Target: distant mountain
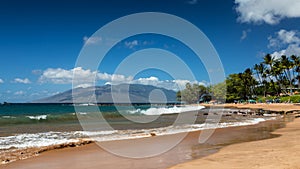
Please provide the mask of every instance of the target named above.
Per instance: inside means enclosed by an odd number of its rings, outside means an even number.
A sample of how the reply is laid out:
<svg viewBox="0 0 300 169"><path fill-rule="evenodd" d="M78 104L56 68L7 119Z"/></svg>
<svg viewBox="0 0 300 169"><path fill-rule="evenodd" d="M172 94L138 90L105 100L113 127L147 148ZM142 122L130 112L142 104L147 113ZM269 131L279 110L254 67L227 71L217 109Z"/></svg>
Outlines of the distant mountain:
<svg viewBox="0 0 300 169"><path fill-rule="evenodd" d="M67 91L59 94L38 100L32 101L32 103L94 103L95 101L93 98L96 98L97 103L165 103L176 102L176 93L175 91L157 87L149 85L133 84L120 84L118 85L112 85L114 86L109 85L92 87L82 88L76 88L72 90Z"/></svg>

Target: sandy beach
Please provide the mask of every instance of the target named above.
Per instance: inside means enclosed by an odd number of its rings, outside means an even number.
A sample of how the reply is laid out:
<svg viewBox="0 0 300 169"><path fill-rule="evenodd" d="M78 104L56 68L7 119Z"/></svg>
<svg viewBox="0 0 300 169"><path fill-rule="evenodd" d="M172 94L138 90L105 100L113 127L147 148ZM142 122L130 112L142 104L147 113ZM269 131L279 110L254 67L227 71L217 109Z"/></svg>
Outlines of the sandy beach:
<svg viewBox="0 0 300 169"><path fill-rule="evenodd" d="M271 168L296 168L300 165L299 161L300 149L298 142L300 138L300 119L297 119L293 122L289 123L284 127L286 123L283 119L262 122L256 125L222 128L216 130L207 142L203 144L198 143L200 131L190 133L185 137L183 141L169 151L154 157L137 159L127 158L112 154L106 151L94 143L82 146L69 148L51 150L43 153L36 157L1 165L0 168L11 169L25 168L28 169L49 168L53 169L70 168L76 169L85 168L89 169L100 168L110 169L121 168L135 169L146 168L152 169L177 168ZM153 144L158 145L168 144L171 139L175 139L180 134L161 136L131 140L126 140L107 142L118 149L121 148L126 151L131 151L129 144L137 145L137 150L141 152L150 151L153 147L144 145L145 141L150 143L154 140ZM272 110L283 111L297 110L299 107L292 105L273 105L264 105L272 107ZM249 107L254 108L268 108L263 105L235 105L236 107L240 106L243 108ZM230 107L231 105L225 105Z"/></svg>
<svg viewBox="0 0 300 169"><path fill-rule="evenodd" d="M212 137L204 144L199 144L198 139L200 132L190 132L187 136L181 143L166 153L150 158L134 159L121 157L110 153L104 150L94 143L79 147L59 149L45 152L39 156L2 165L0 168L15 169L38 169L43 168L48 169L61 169L66 167L76 169L86 168L91 169L99 168L112 169L120 168L121 169L138 169L143 168L164 169L175 165L181 163L206 156L210 154L215 153L220 149L227 145L235 143L265 139L278 136L270 133L270 132L282 126L283 123L278 121L267 121L257 125L233 127L217 129ZM123 141L112 141L111 144L115 144L116 148L122 145L122 148L127 148L126 146L130 142L138 146L144 139L135 139L137 140ZM170 139L174 139L177 135L168 135L170 136L157 137L156 145L163 144L168 144ZM144 145L144 148L140 149L141 153L144 151L149 151L148 147ZM129 148L128 151L132 151Z"/></svg>
<svg viewBox="0 0 300 169"><path fill-rule="evenodd" d="M169 169L181 169L216 168L259 168L298 169L300 168L300 146L299 142L300 136L300 119L295 119L294 121L287 124L285 128L279 129L272 133L275 134L280 135L280 137L269 139L251 142L249 142L231 145L221 149L219 152L200 159L189 162L172 167ZM250 105L232 104L228 104L224 107L251 108L259 108L267 110L282 111L286 111L299 110L298 105L288 104L256 104Z"/></svg>
<svg viewBox="0 0 300 169"><path fill-rule="evenodd" d="M299 111L300 109L300 104L284 103L279 103L267 104L263 103L251 104L236 104L230 103L232 104L224 104L216 105L206 104L202 104L203 106L207 106L207 107L211 106L218 107L231 108L229 107L239 108L243 108L260 109L274 111L281 111L285 112L294 111L294 110Z"/></svg>
<svg viewBox="0 0 300 169"><path fill-rule="evenodd" d="M300 119L296 119L295 121L288 124L285 128L277 130L274 134L280 134L281 136L276 138L259 141L237 144L228 146L222 149L217 153L188 163L180 164L170 168L171 169L181 169L216 168L262 168L295 169L299 169L300 163L299 156L300 158L300 146L299 142L300 136Z"/></svg>

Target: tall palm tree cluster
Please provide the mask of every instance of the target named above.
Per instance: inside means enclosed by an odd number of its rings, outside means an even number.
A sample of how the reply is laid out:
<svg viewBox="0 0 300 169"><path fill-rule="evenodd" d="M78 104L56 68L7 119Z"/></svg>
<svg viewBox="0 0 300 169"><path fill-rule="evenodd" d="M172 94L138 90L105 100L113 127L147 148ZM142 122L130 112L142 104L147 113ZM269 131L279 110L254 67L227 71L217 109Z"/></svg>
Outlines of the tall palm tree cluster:
<svg viewBox="0 0 300 169"><path fill-rule="evenodd" d="M258 95L265 95L263 96L270 95L275 96L275 95L279 96L280 94L291 95L295 91L299 89L300 85L300 56L293 55L289 57L283 55L277 59L268 53L264 58L263 62L254 65L253 69L255 72L256 77L258 81L258 85L256 86L255 90Z"/></svg>
<svg viewBox="0 0 300 169"><path fill-rule="evenodd" d="M226 79L226 81L213 85L205 87L196 85L186 84L186 89L178 92L177 95L178 100L182 100L191 103L195 103L199 100L199 96L203 94L210 94L213 99L219 100L223 100L227 102L231 102L238 101L255 99L259 98L256 96L271 96L292 95L296 92L300 91L300 56L293 55L289 57L283 55L277 59L268 53L263 59L262 63L255 64L253 68L247 68L244 72L235 74L230 74ZM297 97L297 102L300 101Z"/></svg>

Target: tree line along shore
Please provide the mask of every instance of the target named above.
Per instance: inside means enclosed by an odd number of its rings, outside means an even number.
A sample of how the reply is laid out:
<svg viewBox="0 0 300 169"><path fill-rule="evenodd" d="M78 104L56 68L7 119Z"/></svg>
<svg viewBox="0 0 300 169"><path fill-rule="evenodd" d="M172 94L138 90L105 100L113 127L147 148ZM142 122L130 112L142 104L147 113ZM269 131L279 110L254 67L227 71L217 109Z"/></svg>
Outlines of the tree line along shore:
<svg viewBox="0 0 300 169"><path fill-rule="evenodd" d="M289 56L283 55L280 57L275 57L269 54L266 54L260 63L256 64L242 72L228 75L225 81L217 84L207 86L187 83L185 89L177 92L177 100L189 103L208 102L212 101L224 103L244 103L242 102L257 103L296 103L300 103L300 56L293 55Z"/></svg>

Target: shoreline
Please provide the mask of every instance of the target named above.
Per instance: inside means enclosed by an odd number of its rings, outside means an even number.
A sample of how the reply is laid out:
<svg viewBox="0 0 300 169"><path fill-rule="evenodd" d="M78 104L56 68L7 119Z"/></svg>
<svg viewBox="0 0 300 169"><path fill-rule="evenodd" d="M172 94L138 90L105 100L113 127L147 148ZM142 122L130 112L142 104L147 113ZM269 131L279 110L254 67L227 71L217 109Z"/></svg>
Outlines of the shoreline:
<svg viewBox="0 0 300 169"><path fill-rule="evenodd" d="M154 157L139 159L126 158L115 155L108 152L99 147L96 143L93 143L77 147L58 149L47 151L35 157L17 161L0 166L4 168L24 168L24 166L29 169L39 168L42 166L45 168L45 163L50 164L46 169L55 168L59 169L67 166L74 169L78 168L96 168L100 166L103 168L126 168L130 169L149 168L162 169L170 167L177 164L205 157L205 156L216 153L222 148L232 144L271 138L279 136L270 133L278 128L284 127L284 122L277 120L271 120L255 124L256 125L221 128L217 129L212 137L204 144L198 144L198 138L201 131L189 132L186 138L175 147L169 151ZM159 136L151 138L136 139L133 144L138 145L140 140L155 139L161 144L168 144L170 139L174 139L178 134L163 136ZM123 141L111 141L110 143L117 147L120 146L119 142L125 142L125 147L123 143L122 148L126 147L132 140L126 143L123 139ZM147 146L145 146L142 151L148 151Z"/></svg>
<svg viewBox="0 0 300 169"><path fill-rule="evenodd" d="M216 130L214 135L208 140L207 144L199 145L198 140L201 131L190 132L185 139L178 145L169 151L158 156L140 159L136 159L121 157L110 153L102 149L95 143L93 143L77 147L69 147L61 149L56 149L49 151L47 151L35 157L17 161L0 166L6 169L22 169L25 165L27 169L38 169L42 167L46 169L61 169L67 167L74 169L79 169L83 168L92 169L97 168L114 169L118 168L123 169L134 169L147 168L164 169L174 165L205 157L211 154L217 153L221 149L229 145L238 143L278 137L278 135L274 135L269 132L261 132L267 127L272 131L278 128L281 128L283 123L279 123L274 120L270 120L258 124L247 126L230 127L226 128L220 128ZM179 134L175 134L159 138L162 143L168 143L168 140ZM111 141L110 143L115 144L117 148L119 146L118 141ZM144 140L150 138L143 138L135 140ZM251 134L248 130L252 130ZM255 133L258 131L263 133ZM138 145L138 142L133 143ZM147 147L143 150L146 151ZM244 136L241 139L240 136ZM45 166L46 163L49 166Z"/></svg>
<svg viewBox="0 0 300 169"><path fill-rule="evenodd" d="M299 157L300 155L300 146L297 142L300 138L300 119L298 118L293 121L289 123L287 123L286 127L278 129L271 134L281 135L278 137L250 142L246 142L235 144L229 145L223 148L218 152L214 154L188 162L179 164L169 168L170 169L196 169L200 167L203 168L269 168L281 168L298 169L300 165Z"/></svg>
<svg viewBox="0 0 300 169"><path fill-rule="evenodd" d="M252 168L283 168L298 169L300 165L299 157L300 155L300 145L296 144L300 137L300 119L299 117L300 105L296 104L286 104L278 103L268 104L258 104L223 104L219 105L203 104L201 105L207 106L227 108L250 109L261 109L267 111L283 112L284 114L293 113L295 118L292 122L288 122L285 127L273 131L272 134L280 135L279 137L249 142L244 142L236 144L232 144L224 147L217 152L208 156L187 162L175 165L167 169L198 169L199 167L204 168Z"/></svg>
<svg viewBox="0 0 300 169"><path fill-rule="evenodd" d="M300 104L284 103L274 103L268 104L264 103L250 104L239 104L229 103L231 104L225 103L227 104L198 104L207 107L213 107L230 108L248 109L259 109L267 111L272 111L290 113L288 112L298 111L296 112L300 111Z"/></svg>
<svg viewBox="0 0 300 169"><path fill-rule="evenodd" d="M266 121L258 124L244 126L221 128L216 130L216 132L213 137L209 143L215 145L212 146L205 145L202 153L201 150L194 153L198 154L193 157L189 157L189 159L185 159L181 157L176 157L180 159L174 161L165 155L159 156L158 155L158 159L163 159L166 163L154 168L166 168L177 164L184 163L188 161L200 159L214 154L225 147L238 143L242 143L246 142L272 138L273 137L278 137L279 135L270 132L276 129L284 126L272 126L271 122ZM40 164L39 160L44 159L49 159L57 160L59 157L50 157L54 154L56 156L60 156L64 159L65 154L73 156L73 154L77 154L81 151L86 152L92 152L94 158L99 156L98 153L102 156L107 157L108 155L110 159L121 160L122 162L125 158L118 157L105 151L94 143L89 142L88 144L78 145L67 145L55 147L46 148L38 153L38 156L34 156L27 159L23 159L9 163L0 165L0 167L9 168L17 168L25 165L29 168L34 168L35 164ZM198 137L201 131L196 131L188 134L188 135L179 146L179 149L190 149L198 146ZM235 132L242 134L243 133L238 130L242 130L246 133L244 137L249 137L249 130L259 131L258 126L263 128L267 126L271 126L271 130L267 132L270 135L266 136L261 136L260 134L256 134L253 138L244 139L237 138L239 137ZM239 105L235 108L247 108L254 109L257 108L252 106L247 105ZM158 136L158 140L160 140L165 143L168 137L173 138L167 135L165 138ZM178 148L176 147L169 151L163 154L171 154L171 156L175 154L174 149ZM148 160L144 160L144 162L154 162L157 157L153 157ZM141 164L135 159L131 160L128 160L134 163ZM231 105L220 105L227 108L230 107L236 107ZM56 168L63 168L63 165L57 164ZM106 168L115 168L108 164ZM229 133L229 136L224 136L224 133ZM110 141L114 144L119 141ZM227 140L228 142L224 144L224 140ZM128 165L127 161L122 163L124 163ZM100 163L94 162L95 165ZM179 155L187 155L183 153ZM273 110L278 112L278 109ZM230 134L231 131L235 134ZM115 161L113 160L109 160L110 162ZM178 135L177 133L172 136ZM213 105L209 106L217 107ZM144 138L144 140L149 138ZM87 164L83 165L86 166Z"/></svg>

